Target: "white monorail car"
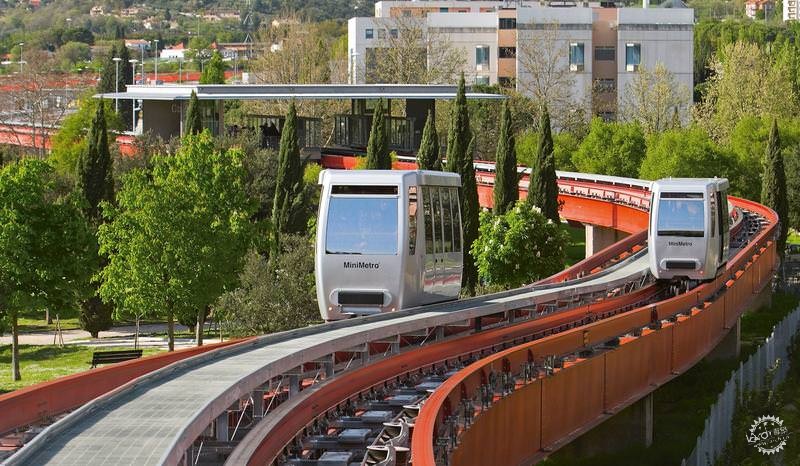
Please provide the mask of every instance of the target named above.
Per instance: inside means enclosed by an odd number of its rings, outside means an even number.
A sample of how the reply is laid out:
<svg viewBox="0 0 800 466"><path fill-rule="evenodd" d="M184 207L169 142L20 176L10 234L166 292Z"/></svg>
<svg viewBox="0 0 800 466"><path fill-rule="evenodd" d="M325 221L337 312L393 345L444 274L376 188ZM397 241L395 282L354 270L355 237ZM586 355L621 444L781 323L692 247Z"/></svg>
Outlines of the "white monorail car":
<svg viewBox="0 0 800 466"><path fill-rule="evenodd" d="M462 271L462 233L459 200L460 177L456 174L430 171L354 170L322 170L319 179L322 189L317 230L315 269L317 297L323 319L328 321L395 310L454 299L459 295Z"/></svg>
<svg viewBox="0 0 800 466"><path fill-rule="evenodd" d="M664 179L653 182L648 242L651 271L657 279L685 278L703 281L714 279L727 262L729 245L729 213L727 195L729 184L727 179L714 178L710 179Z"/></svg>

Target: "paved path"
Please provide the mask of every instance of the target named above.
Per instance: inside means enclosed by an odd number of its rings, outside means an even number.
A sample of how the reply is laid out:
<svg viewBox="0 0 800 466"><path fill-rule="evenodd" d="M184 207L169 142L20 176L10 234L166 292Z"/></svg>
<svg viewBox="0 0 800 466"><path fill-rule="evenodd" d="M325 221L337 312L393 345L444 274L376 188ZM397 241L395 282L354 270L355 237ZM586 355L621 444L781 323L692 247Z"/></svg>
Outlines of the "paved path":
<svg viewBox="0 0 800 466"><path fill-rule="evenodd" d="M99 332L99 338L93 340L89 332L79 329L69 329L62 332L64 343L68 345L81 345L97 347L133 347L136 325L126 325ZM168 326L164 323L140 325L140 332L139 345L145 347L167 348L167 336L146 336L155 333L166 333ZM54 331L34 332L20 334L19 339L20 344L31 345L51 345L54 341ZM194 345L194 338L176 338L175 347L185 347ZM11 334L6 334L0 338L0 345L11 345ZM186 332L188 328L176 323L175 332ZM207 342L216 342L218 339L208 339Z"/></svg>

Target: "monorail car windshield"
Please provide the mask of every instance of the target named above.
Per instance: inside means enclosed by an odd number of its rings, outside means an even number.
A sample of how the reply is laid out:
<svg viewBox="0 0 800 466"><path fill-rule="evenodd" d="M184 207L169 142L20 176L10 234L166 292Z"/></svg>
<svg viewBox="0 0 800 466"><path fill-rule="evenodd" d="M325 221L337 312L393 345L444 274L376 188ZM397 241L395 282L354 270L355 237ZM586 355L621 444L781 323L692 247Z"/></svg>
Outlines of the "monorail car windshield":
<svg viewBox="0 0 800 466"><path fill-rule="evenodd" d="M320 175L322 190L317 235L315 270L318 300L322 317L327 321L400 309L457 298L460 290L462 263L462 237L458 190L461 181L457 174L420 171L325 170Z"/></svg>

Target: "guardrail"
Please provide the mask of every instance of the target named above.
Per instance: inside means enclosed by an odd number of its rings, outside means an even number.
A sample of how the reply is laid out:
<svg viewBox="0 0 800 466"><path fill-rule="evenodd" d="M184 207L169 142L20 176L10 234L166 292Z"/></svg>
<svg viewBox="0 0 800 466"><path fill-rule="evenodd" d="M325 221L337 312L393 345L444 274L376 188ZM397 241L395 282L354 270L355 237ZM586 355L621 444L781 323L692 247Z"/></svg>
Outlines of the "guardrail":
<svg viewBox="0 0 800 466"><path fill-rule="evenodd" d="M751 201L731 198L732 203L762 215L770 223L729 262L726 272L715 280L676 297L572 330L498 353L471 365L447 380L428 400L416 421L412 445L414 465L436 465L434 446L436 441L445 438L439 445L453 450L449 461L454 465L479 464L519 464L531 462L546 455L543 450L552 451L690 367L716 345L732 326L755 292L771 279L776 260L775 244L772 240L778 220L774 211ZM507 391L473 421L461 421L452 415L461 407L477 405L472 396L487 381L489 373L499 368L513 379L532 358L573 354L630 333L617 348L605 351L594 357L574 360L549 376L533 378L523 377L524 382L519 389ZM503 438L502 448L488 448L487 438ZM458 438L459 424L470 425Z"/></svg>
<svg viewBox="0 0 800 466"><path fill-rule="evenodd" d="M134 360L89 370L22 388L0 396L0 435L25 426L48 421L55 416L78 407L99 396L111 391L140 376L166 366L180 360L239 343L249 339L240 339L179 350L172 352L157 354Z"/></svg>

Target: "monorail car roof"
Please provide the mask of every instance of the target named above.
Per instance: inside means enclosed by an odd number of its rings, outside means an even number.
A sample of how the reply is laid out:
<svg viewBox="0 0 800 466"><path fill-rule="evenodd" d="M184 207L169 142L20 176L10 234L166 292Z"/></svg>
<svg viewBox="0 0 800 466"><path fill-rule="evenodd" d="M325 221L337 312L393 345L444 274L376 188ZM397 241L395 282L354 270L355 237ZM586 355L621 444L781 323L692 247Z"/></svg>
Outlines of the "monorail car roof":
<svg viewBox="0 0 800 466"><path fill-rule="evenodd" d="M351 184L358 185L381 184L402 184L407 186L422 185L451 186L461 187L460 176L456 173L422 170L347 170L327 169L320 172L319 179L319 184Z"/></svg>
<svg viewBox="0 0 800 466"><path fill-rule="evenodd" d="M729 187L729 181L725 178L667 178L655 181L652 185L652 191L667 191L671 192L689 190L707 190L711 188L715 190L727 190Z"/></svg>

